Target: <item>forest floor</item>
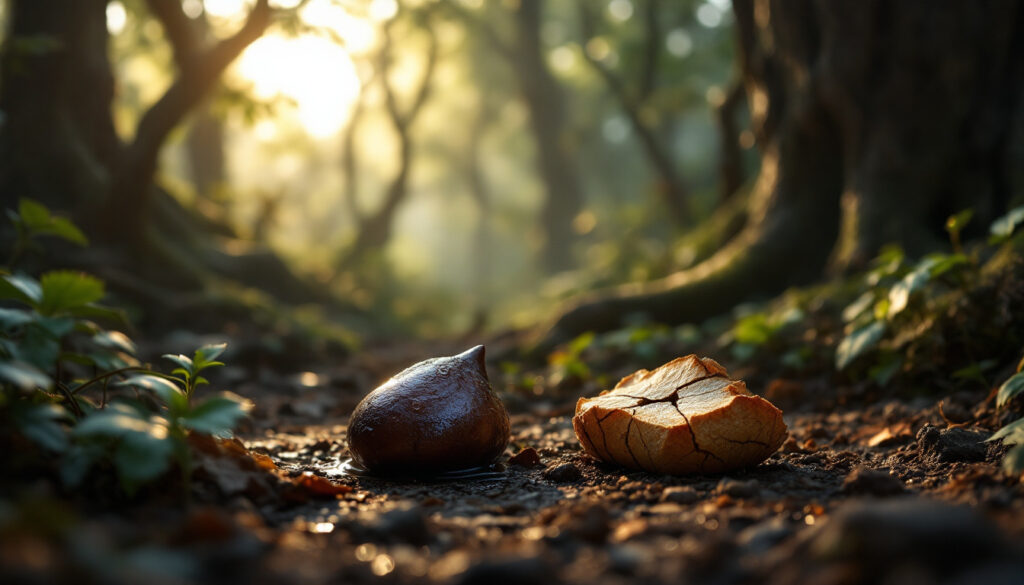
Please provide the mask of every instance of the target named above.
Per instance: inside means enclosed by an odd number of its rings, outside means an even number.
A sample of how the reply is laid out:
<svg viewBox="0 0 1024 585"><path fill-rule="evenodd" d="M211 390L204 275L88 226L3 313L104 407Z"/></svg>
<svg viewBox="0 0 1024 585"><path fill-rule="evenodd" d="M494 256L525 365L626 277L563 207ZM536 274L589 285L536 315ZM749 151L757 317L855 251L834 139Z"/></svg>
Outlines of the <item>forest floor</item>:
<svg viewBox="0 0 1024 585"><path fill-rule="evenodd" d="M784 409L790 436L779 451L757 467L724 475L666 476L633 471L595 461L582 451L570 423L575 398L601 390L592 383L542 398L511 400L512 440L495 473L474 481L384 480L342 474L347 416L363 395L388 376L425 356L422 347L395 347L358 353L317 371L281 374L262 366L225 368L226 386L256 402L256 409L237 440L193 440L196 460L191 494L184 496L179 485L155 486L127 501L112 484L69 495L46 476L24 481L20 493L3 480L9 499L0 512L0 576L5 583L97 582L162 584L167 583L555 583L1024 583L1024 485L999 470L1003 447L983 441L991 434L993 405L984 393L864 402L842 400L842 389L821 389L822 381L774 380L768 395ZM621 364L617 376L638 364Z"/></svg>

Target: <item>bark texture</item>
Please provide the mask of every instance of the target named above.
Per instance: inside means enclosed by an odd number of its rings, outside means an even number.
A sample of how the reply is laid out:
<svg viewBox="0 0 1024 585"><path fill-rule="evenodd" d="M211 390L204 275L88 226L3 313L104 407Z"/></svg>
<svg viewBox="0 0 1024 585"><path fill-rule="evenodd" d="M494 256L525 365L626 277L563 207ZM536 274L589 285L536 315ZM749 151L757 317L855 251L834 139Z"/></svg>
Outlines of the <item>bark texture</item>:
<svg viewBox="0 0 1024 585"><path fill-rule="evenodd" d="M746 225L735 238L702 264L653 283L627 286L583 301L563 314L538 347L543 350L585 331L615 329L637 313L664 323L698 322L754 297L774 294L822 276L828 266L842 270L863 265L885 243L898 243L914 255L934 248L941 241L945 217L967 207L975 208L975 225L985 225L1005 209L1012 193L1021 190L1020 156L1024 140L1024 4L1007 0L933 3L922 0L853 2L813 0L734 0L743 83L762 164L750 198Z"/></svg>

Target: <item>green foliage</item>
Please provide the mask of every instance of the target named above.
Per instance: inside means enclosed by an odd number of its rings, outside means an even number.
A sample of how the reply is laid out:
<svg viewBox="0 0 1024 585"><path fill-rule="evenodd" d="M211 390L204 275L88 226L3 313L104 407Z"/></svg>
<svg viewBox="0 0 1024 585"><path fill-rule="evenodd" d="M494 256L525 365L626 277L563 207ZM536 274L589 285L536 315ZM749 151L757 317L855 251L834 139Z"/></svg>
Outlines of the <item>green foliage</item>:
<svg viewBox="0 0 1024 585"><path fill-rule="evenodd" d="M549 357L549 363L555 370L553 378L557 383L565 379L573 379L586 380L592 375L589 367L581 358L582 353L595 342L596 336L593 332L588 332L579 336L569 343L565 350L560 350L552 353Z"/></svg>
<svg viewBox="0 0 1024 585"><path fill-rule="evenodd" d="M105 294L103 282L91 275L69 270L49 271L37 278L0 267L0 300L9 306L0 308L0 419L45 450L59 455L61 477L70 486L78 485L93 466L113 466L125 490L129 492L165 473L175 463L187 479L190 472L189 449L186 439L191 431L225 436L252 407L248 401L228 392L194 402L195 387L209 382L199 372L223 364L216 360L226 348L224 344L200 347L191 358L181 355L167 355L178 366L168 375L139 365L132 340L122 332L105 329L91 319L125 321L120 312L97 304ZM55 218L40 204L23 199L17 214L11 214L23 245L39 235L55 235L81 244L86 240L71 223ZM108 393L131 387L135 396L120 395L107 402ZM102 387L99 401L94 397Z"/></svg>
<svg viewBox="0 0 1024 585"><path fill-rule="evenodd" d="M1010 400L1024 392L1024 373L1018 372L1013 376L1006 380L1001 386L998 391L997 398L997 407L1004 407Z"/></svg>
<svg viewBox="0 0 1024 585"><path fill-rule="evenodd" d="M1012 210L1005 215L993 222L990 228L990 243L995 244L1005 242L1012 236L1018 225L1024 222L1024 206L1020 206Z"/></svg>
<svg viewBox="0 0 1024 585"><path fill-rule="evenodd" d="M24 252L36 247L36 238L43 236L52 236L83 246L87 244L87 237L69 220L62 217L53 216L47 208L38 202L28 199L21 199L17 211L8 208L7 214L15 228L16 238L11 254L6 264L13 266L20 258Z"/></svg>
<svg viewBox="0 0 1024 585"><path fill-rule="evenodd" d="M973 217L974 213L973 209L966 209L948 218L945 227L950 236L951 241L954 251L961 252L962 248L960 234Z"/></svg>
<svg viewBox="0 0 1024 585"><path fill-rule="evenodd" d="M207 379L198 375L204 369L225 365L221 362L215 361L226 348L226 344L214 344L204 346L196 350L192 358L179 354L166 354L161 356L175 363L178 367L173 370L172 375L180 376L180 381L185 389L185 397L190 400L197 386L209 383Z"/></svg>
<svg viewBox="0 0 1024 585"><path fill-rule="evenodd" d="M1024 471L1024 416L999 429L988 441L1001 441L1005 444L1013 446L1005 456L1002 463L1003 468L1006 472L1016 474ZM997 394L997 408L1004 408L1013 398L1024 394L1024 358L1017 366L1017 372L1003 383L1000 387Z"/></svg>
<svg viewBox="0 0 1024 585"><path fill-rule="evenodd" d="M802 321L806 316L803 310L798 307L787 305L772 311L760 311L751 313L739 318L730 330L725 334L721 340L724 344L732 344L732 353L735 358L741 361L747 361L760 351L771 347L781 331L788 326ZM800 358L795 353L789 360L794 363Z"/></svg>
<svg viewBox="0 0 1024 585"><path fill-rule="evenodd" d="M844 336L836 347L835 365L838 370L845 370L857 363L863 356L874 354L879 358L870 367L874 380L887 382L899 367L898 359L889 355L901 341L891 339L888 347L882 347L890 335L908 322L921 319L928 311L929 304L951 291L963 288L979 276L979 266L974 258L964 253L959 235L973 215L973 210L966 210L948 218L946 228L950 235L953 253L933 253L922 258L915 264L908 264L903 250L896 246L887 246L873 262L873 267L864 277L862 293L841 312L845 324Z"/></svg>

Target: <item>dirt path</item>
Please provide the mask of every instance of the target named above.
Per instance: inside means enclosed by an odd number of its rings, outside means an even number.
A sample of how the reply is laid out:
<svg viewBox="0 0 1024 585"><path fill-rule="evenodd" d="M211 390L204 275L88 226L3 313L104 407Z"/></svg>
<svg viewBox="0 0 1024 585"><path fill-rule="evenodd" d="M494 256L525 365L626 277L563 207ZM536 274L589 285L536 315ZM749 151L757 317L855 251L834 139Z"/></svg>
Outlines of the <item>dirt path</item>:
<svg viewBox="0 0 1024 585"><path fill-rule="evenodd" d="M347 417L362 395L411 356L396 355L369 366L283 376L251 369L227 372L228 384L257 403L252 420L236 442L198 441L190 504L175 486L157 486L128 500L112 485L97 485L88 493L62 494L58 482L35 481L28 492L5 494L0 507L0 583L296 583L444 583L498 585L505 583L710 583L724 585L754 583L949 583L1024 584L1024 486L998 469L1003 447L984 442L994 425L990 401L976 395L940 408L936 398L834 408L835 400L783 404L791 438L763 464L734 474L675 477L630 471L595 461L583 453L569 423L574 394L545 389L544 400L512 399L512 442L495 477L474 481L393 481L340 475L338 466L347 456L344 439ZM948 417L972 421L964 426L950 425Z"/></svg>
<svg viewBox="0 0 1024 585"><path fill-rule="evenodd" d="M936 409L894 402L879 407L845 412L802 414L786 417L792 434L780 452L756 468L726 475L673 477L634 472L596 462L581 452L567 417L513 416L512 452L535 448L541 460L533 465L507 464L501 478L464 482L409 482L338 476L337 463L345 457L342 424L313 428L300 435L273 433L246 441L252 449L267 453L292 475L313 471L354 488L338 500L265 511L273 526L298 528L284 544L275 547L268 563L303 567L302 582L346 581L497 583L557 582L590 583L640 582L779 583L922 582L1024 582L1022 487L1018 482L1004 479L998 469L999 448L984 442L988 432L970 428L949 428Z"/></svg>

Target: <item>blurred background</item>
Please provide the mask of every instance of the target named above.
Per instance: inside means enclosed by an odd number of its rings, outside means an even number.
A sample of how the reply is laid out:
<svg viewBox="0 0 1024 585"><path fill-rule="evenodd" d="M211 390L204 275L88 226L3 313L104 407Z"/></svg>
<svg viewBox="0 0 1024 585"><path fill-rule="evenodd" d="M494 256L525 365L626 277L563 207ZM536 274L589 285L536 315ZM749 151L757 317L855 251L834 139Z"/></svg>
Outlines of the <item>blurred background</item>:
<svg viewBox="0 0 1024 585"><path fill-rule="evenodd" d="M264 244L300 278L365 311L389 316L419 334L437 335L531 323L550 313L554 302L595 287L656 278L694 262L697 252L680 236L701 222L757 165L734 62L733 17L728 0L689 1L627 0L566 2L442 0L272 0L266 26L181 114L159 149L155 181L181 207L229 237L220 243L229 254ZM175 83L188 79L186 51L201 51L237 34L254 13L254 0L183 0L178 22L155 2L115 0L102 3L109 52L114 130L120 140L131 144L147 115ZM46 37L23 38L30 55L48 52ZM11 6L0 2L0 23L10 18ZM734 149L723 161L723 139Z"/></svg>

